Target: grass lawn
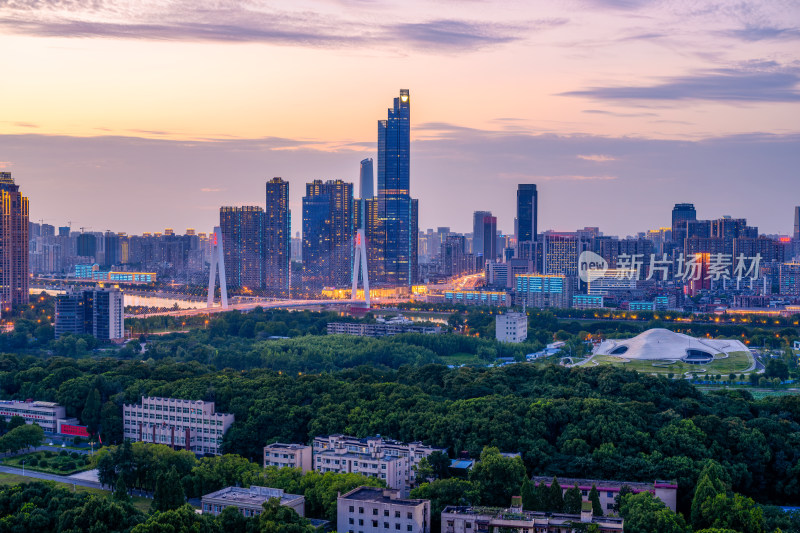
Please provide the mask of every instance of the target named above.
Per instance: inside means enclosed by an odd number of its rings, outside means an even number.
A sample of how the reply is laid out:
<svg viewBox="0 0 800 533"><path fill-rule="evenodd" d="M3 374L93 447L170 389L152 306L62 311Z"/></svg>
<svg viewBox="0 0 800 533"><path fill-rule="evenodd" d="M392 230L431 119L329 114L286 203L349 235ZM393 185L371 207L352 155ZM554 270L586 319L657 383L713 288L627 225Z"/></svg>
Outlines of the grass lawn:
<svg viewBox="0 0 800 533"><path fill-rule="evenodd" d="M691 365L679 361L671 363L649 360L628 360L623 357L608 356L604 355L596 356L592 359L599 364L608 364L636 370L645 373L665 375L672 373L677 376L689 372L694 372L701 376L705 374L721 374L725 380L730 373L743 373L752 365L752 357L746 352L732 352L726 356L717 357L710 363L706 365Z"/></svg>
<svg viewBox="0 0 800 533"><path fill-rule="evenodd" d="M58 487L78 492L83 492L96 495L111 497L112 492L101 489L50 481L40 480L33 478L14 474L0 473L0 488L7 486L26 483L39 482L53 483ZM151 503L151 500L143 497L133 496L130 501L136 508L144 512L149 512Z"/></svg>
<svg viewBox="0 0 800 533"><path fill-rule="evenodd" d="M32 453L4 458L3 464L9 466L18 468L22 468L22 462L25 461L25 468L40 472L59 475L69 475L94 468L91 463L85 465L84 461L85 455L80 455L76 458L69 455L60 455L56 452L48 452L40 451ZM44 461L45 466L41 465Z"/></svg>

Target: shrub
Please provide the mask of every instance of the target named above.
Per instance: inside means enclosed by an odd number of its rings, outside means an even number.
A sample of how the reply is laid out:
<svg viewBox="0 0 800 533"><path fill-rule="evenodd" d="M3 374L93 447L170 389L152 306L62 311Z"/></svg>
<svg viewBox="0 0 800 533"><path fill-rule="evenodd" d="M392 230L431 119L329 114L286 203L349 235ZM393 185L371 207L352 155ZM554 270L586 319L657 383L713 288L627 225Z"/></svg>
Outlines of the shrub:
<svg viewBox="0 0 800 533"><path fill-rule="evenodd" d="M80 454L77 452L74 451L69 454L69 455L71 458L76 460L80 458Z"/></svg>
<svg viewBox="0 0 800 533"><path fill-rule="evenodd" d="M65 450L61 450L58 455L61 457L64 457L68 456L68 452Z"/></svg>
<svg viewBox="0 0 800 533"><path fill-rule="evenodd" d="M39 467L43 468L47 468L49 465L48 461L46 459L42 459L42 460L38 462Z"/></svg>
<svg viewBox="0 0 800 533"><path fill-rule="evenodd" d="M65 461L60 467L60 469L66 471L75 470L77 467L75 462L73 461Z"/></svg>
<svg viewBox="0 0 800 533"><path fill-rule="evenodd" d="M54 456L55 454L54 452L50 451L45 451L44 453L45 457L50 458Z"/></svg>
<svg viewBox="0 0 800 533"><path fill-rule="evenodd" d="M32 457L27 463L28 465L33 466L37 466L39 463L39 461L37 457Z"/></svg>

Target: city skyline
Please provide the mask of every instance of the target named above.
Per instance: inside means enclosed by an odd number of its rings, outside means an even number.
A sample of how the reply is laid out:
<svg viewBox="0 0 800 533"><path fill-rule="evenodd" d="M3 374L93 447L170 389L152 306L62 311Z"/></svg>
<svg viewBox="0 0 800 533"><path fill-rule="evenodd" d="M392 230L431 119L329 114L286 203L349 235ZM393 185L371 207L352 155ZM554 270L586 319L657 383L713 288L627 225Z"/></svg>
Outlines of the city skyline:
<svg viewBox="0 0 800 533"><path fill-rule="evenodd" d="M674 203L693 202L704 219L730 215L756 221L763 232L791 234L794 197L774 194L791 186L800 162L800 137L795 120L800 102L796 47L800 9L763 2L727 6L604 0L563 3L484 2L465 5L374 4L309 1L281 6L220 4L207 11L189 11L170 1L159 6L120 2L113 8L104 5L10 2L0 19L0 47L16 52L0 59L11 83L3 87L7 100L15 102L0 122L0 168L12 172L33 200L32 220L136 233L168 227L193 227L210 232L219 205L251 205L255 183L281 175L291 184L290 209L300 213L303 184L316 179L357 182L359 160L377 156L373 120L386 112L386 96L405 86L415 93L411 143L413 196L420 199L420 228L447 226L468 232L472 210L492 210L502 231L513 232L514 192L518 183L538 184L540 230L568 230L595 224L607 233L624 235L669 224L669 210ZM123 190L129 202L97 204L93 197L117 198ZM606 203L615 201L626 214L609 213ZM291 233L301 228L296 216ZM48 90L57 78L59 91Z"/></svg>

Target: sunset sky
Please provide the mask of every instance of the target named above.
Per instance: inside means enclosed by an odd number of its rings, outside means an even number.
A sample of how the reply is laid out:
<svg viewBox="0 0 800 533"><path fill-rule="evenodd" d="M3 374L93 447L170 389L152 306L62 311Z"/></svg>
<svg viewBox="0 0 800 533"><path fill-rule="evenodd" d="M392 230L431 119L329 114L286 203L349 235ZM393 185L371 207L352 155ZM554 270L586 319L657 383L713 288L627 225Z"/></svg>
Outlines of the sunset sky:
<svg viewBox="0 0 800 533"><path fill-rule="evenodd" d="M411 189L420 202L420 228L448 225L457 231L469 231L472 210L490 210L498 216L500 229L512 232L516 183L536 183L540 190L540 229L570 230L596 224L606 233L625 235L669 224L672 203L695 202L699 217L743 216L766 233L790 233L793 205L800 205L800 6L797 0L729 2L623 0L507 1L225 1L0 0L0 168L11 173L31 202L31 220L132 233L193 227L206 232L217 222L219 205L264 205L264 182L275 175L290 180L293 230L300 230L303 184L313 179L357 180L359 160L376 155L377 125L401 87L411 90L412 140Z"/></svg>

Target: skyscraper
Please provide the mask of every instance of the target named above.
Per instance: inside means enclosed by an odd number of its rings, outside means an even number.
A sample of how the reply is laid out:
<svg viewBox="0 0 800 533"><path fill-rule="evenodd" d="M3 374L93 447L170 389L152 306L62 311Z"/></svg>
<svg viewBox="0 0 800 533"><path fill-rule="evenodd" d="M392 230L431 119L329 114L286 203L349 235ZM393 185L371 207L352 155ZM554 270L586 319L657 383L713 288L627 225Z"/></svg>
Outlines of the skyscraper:
<svg viewBox="0 0 800 533"><path fill-rule="evenodd" d="M268 294L280 297L289 297L290 293L291 224L291 215L289 207L289 183L277 177L266 183L266 208L264 214L263 244L264 262L264 287Z"/></svg>
<svg viewBox="0 0 800 533"><path fill-rule="evenodd" d="M795 208L794 227L794 231L793 236L795 240L800 240L800 206L796 206Z"/></svg>
<svg viewBox="0 0 800 533"><path fill-rule="evenodd" d="M489 211L475 211L473 214L473 226L472 249L472 253L476 258L483 255L484 249L484 218L493 214Z"/></svg>
<svg viewBox="0 0 800 533"><path fill-rule="evenodd" d="M375 226L380 228L377 235L368 236L368 246L374 245L377 240L384 251L381 258L383 275L375 280L379 283L394 286L408 286L416 281L418 269L417 259L418 243L418 202L410 197L410 97L408 89L401 89L399 97L394 99L393 108L388 109L388 119L378 121L378 215L381 223Z"/></svg>
<svg viewBox="0 0 800 533"><path fill-rule="evenodd" d="M536 241L538 233L538 196L537 189L535 184L519 184L517 194L517 243L523 242Z"/></svg>
<svg viewBox="0 0 800 533"><path fill-rule="evenodd" d="M28 198L21 195L19 186L15 184L10 172L0 172L0 302L3 311L8 311L12 306L29 303L28 281L29 277L29 241L28 237L29 225Z"/></svg>
<svg viewBox="0 0 800 533"><path fill-rule="evenodd" d="M497 258L497 218L493 216L485 216L483 219L483 252L484 262L493 261Z"/></svg>
<svg viewBox="0 0 800 533"><path fill-rule="evenodd" d="M681 244L687 235L687 222L697 220L696 210L693 204L689 203L684 203L682 204L675 204L675 205L672 211L672 237L674 242Z"/></svg>
<svg viewBox="0 0 800 533"><path fill-rule="evenodd" d="M250 290L258 290L262 288L264 280L263 269L263 242L264 212L262 208L255 206L232 207L224 206L220 208L220 226L223 238L224 264L228 288L244 288Z"/></svg>
<svg viewBox="0 0 800 533"><path fill-rule="evenodd" d="M352 264L351 260L352 240L354 233L354 213L353 184L337 180L322 181L316 180L306 185L306 195L303 199L303 285L305 289L319 289L326 286L343 287L348 285L351 280Z"/></svg>

